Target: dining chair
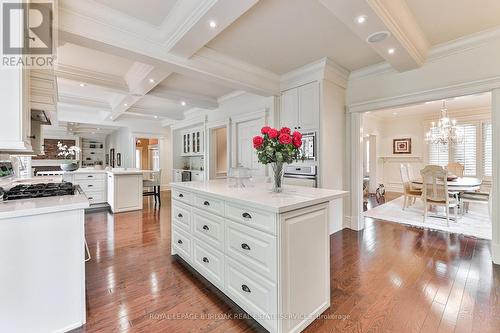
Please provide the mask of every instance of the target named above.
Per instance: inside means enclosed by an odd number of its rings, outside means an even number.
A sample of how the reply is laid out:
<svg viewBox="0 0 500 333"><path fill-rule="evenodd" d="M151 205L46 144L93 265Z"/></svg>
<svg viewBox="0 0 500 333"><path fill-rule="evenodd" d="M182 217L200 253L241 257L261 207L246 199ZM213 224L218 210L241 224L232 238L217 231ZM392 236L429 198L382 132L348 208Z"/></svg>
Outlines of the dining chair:
<svg viewBox="0 0 500 333"><path fill-rule="evenodd" d="M469 209L469 203L479 203L488 205L488 214L491 219L491 209L492 203L491 199L492 197L491 192L492 194L492 189L488 192L466 192L462 193L460 197L461 203L461 213L463 216L465 212L468 213Z"/></svg>
<svg viewBox="0 0 500 333"><path fill-rule="evenodd" d="M416 199L422 196L422 191L413 187L409 174L409 166L406 164L400 164L400 173L403 186L403 194L404 198L403 209L404 210L408 207L416 202Z"/></svg>
<svg viewBox="0 0 500 333"><path fill-rule="evenodd" d="M422 193L422 199L424 203L424 213L423 220L425 224L428 213L428 205L444 206L445 208L447 226L449 227L449 222L450 218L448 209L453 208L455 220L456 223L458 220L458 210L459 202L456 196L450 197L448 190L448 184L447 177L449 172L440 166L434 165L429 165L420 171L423 180Z"/></svg>
<svg viewBox="0 0 500 333"><path fill-rule="evenodd" d="M446 169L450 175L454 175L458 177L464 177L464 165L461 164L456 162L452 162L448 164Z"/></svg>
<svg viewBox="0 0 500 333"><path fill-rule="evenodd" d="M160 207L161 205L160 191L161 181L161 169L149 173L149 177L145 179L143 179L143 188L147 188L147 191L143 191L143 196L154 196L155 201L155 205L157 202ZM153 191L149 190L153 188Z"/></svg>

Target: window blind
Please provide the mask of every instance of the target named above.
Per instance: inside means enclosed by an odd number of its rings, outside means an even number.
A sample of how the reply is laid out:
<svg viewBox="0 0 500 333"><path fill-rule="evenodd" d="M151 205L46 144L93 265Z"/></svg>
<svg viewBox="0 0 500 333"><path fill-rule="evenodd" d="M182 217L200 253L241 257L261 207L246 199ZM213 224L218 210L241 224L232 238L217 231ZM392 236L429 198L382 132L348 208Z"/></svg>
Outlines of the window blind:
<svg viewBox="0 0 500 333"><path fill-rule="evenodd" d="M492 126L491 122L484 122L482 125L482 156L483 176L492 177Z"/></svg>
<svg viewBox="0 0 500 333"><path fill-rule="evenodd" d="M476 156L477 152L476 142L477 140L477 126L474 124L464 124L459 126L463 131L464 135L464 139L462 143L453 145L452 153L453 152L452 160L463 165L464 167L464 176L476 176L477 174L476 166L477 160Z"/></svg>
<svg viewBox="0 0 500 333"><path fill-rule="evenodd" d="M445 145L441 144L437 144L431 143L433 144L429 144L429 164L434 165L438 165L443 167L447 165L448 164L449 156L449 151L448 146L446 143ZM433 134L437 134L437 129L432 129Z"/></svg>

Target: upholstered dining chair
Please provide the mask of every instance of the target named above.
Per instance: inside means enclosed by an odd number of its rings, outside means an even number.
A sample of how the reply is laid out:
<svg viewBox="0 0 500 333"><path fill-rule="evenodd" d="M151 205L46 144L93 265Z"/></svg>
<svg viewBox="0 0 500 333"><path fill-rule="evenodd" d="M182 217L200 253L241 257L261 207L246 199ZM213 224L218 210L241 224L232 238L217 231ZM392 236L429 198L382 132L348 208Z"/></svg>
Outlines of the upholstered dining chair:
<svg viewBox="0 0 500 333"><path fill-rule="evenodd" d="M409 166L406 164L400 164L400 173L403 186L403 193L404 197L403 210L404 210L411 205L414 204L417 198L421 197L422 191L413 187L409 174Z"/></svg>
<svg viewBox="0 0 500 333"><path fill-rule="evenodd" d="M449 172L440 166L434 165L428 165L420 172L423 180L422 193L422 198L424 205L424 213L423 220L425 224L428 213L428 209L429 205L444 206L445 210L447 224L448 228L450 219L449 212L450 208L453 208L455 221L456 223L458 220L458 212L459 202L456 196L450 197L448 190L448 184L447 177Z"/></svg>
<svg viewBox="0 0 500 333"><path fill-rule="evenodd" d="M143 192L143 196L154 196L155 204L155 206L157 202L160 207L161 205L160 191L161 179L161 170L156 170L148 174L149 178L143 179L143 188L145 188L149 190Z"/></svg>
<svg viewBox="0 0 500 333"><path fill-rule="evenodd" d="M447 165L447 170L449 174L454 175L458 177L464 177L464 165L454 162L452 162Z"/></svg>
<svg viewBox="0 0 500 333"><path fill-rule="evenodd" d="M460 197L461 203L461 211L462 215L469 211L469 205L472 201L472 203L479 203L488 205L488 210L489 216L491 219L492 202L491 197L492 189L488 192L469 192L469 191L462 193Z"/></svg>

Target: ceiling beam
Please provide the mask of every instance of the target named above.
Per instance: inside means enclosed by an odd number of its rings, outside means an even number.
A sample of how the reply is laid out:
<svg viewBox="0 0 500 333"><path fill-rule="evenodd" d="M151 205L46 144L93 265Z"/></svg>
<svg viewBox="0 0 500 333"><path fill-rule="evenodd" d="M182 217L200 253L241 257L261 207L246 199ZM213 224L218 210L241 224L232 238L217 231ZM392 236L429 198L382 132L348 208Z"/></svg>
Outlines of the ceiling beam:
<svg viewBox="0 0 500 333"><path fill-rule="evenodd" d="M169 100L178 102L185 101L187 106L192 107L196 107L206 109L216 109L219 105L216 99L209 97L201 95L189 93L182 91L171 89L166 89L161 87L157 87L151 91L148 95Z"/></svg>
<svg viewBox="0 0 500 333"><path fill-rule="evenodd" d="M404 0L318 0L360 38L365 41L376 52L388 62L394 68L399 71L405 71L420 67L425 62L430 45L409 8ZM373 43L368 42L367 39L371 34L384 31L389 32L389 36L385 39L379 42ZM365 21L359 24L356 19L361 16L365 16ZM389 53L389 49L394 49L394 52Z"/></svg>
<svg viewBox="0 0 500 333"><path fill-rule="evenodd" d="M127 94L129 90L126 81L122 77L85 69L70 65L58 63L56 64L54 72L56 77L90 85L98 86L106 90L122 94Z"/></svg>

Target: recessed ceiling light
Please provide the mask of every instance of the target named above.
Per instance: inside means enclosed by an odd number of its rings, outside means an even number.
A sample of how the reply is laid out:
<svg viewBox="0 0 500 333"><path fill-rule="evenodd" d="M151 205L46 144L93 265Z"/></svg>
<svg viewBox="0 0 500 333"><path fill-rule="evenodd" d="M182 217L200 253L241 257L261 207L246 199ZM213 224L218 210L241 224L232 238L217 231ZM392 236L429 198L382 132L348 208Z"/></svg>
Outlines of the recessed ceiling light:
<svg viewBox="0 0 500 333"><path fill-rule="evenodd" d="M215 29L217 26L217 22L213 20L209 21L209 27L213 29Z"/></svg>
<svg viewBox="0 0 500 333"><path fill-rule="evenodd" d="M101 129L99 128L95 129L98 131Z"/></svg>
<svg viewBox="0 0 500 333"><path fill-rule="evenodd" d="M87 85L84 83L80 83L79 85L80 87L84 87Z"/></svg>
<svg viewBox="0 0 500 333"><path fill-rule="evenodd" d="M397 115L399 114L396 112L391 113L396 116Z"/></svg>
<svg viewBox="0 0 500 333"><path fill-rule="evenodd" d="M156 119L159 117L156 115L153 117Z"/></svg>
<svg viewBox="0 0 500 333"><path fill-rule="evenodd" d="M425 102L425 104L431 104L435 102L436 101L429 101Z"/></svg>
<svg viewBox="0 0 500 333"><path fill-rule="evenodd" d="M122 104L126 107L129 105L126 103Z"/></svg>
<svg viewBox="0 0 500 333"><path fill-rule="evenodd" d="M387 53L391 55L395 53L395 49L393 48L389 48L387 52L389 52Z"/></svg>
<svg viewBox="0 0 500 333"><path fill-rule="evenodd" d="M366 22L367 17L365 15L361 15L357 17L356 16L356 21L358 24L362 24Z"/></svg>
<svg viewBox="0 0 500 333"><path fill-rule="evenodd" d="M184 106L186 106L186 102L185 101L181 101L181 105Z"/></svg>
<svg viewBox="0 0 500 333"><path fill-rule="evenodd" d="M150 83L154 83L156 81L152 78L150 78L149 81Z"/></svg>

